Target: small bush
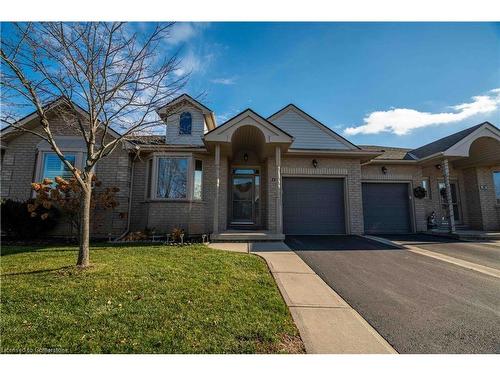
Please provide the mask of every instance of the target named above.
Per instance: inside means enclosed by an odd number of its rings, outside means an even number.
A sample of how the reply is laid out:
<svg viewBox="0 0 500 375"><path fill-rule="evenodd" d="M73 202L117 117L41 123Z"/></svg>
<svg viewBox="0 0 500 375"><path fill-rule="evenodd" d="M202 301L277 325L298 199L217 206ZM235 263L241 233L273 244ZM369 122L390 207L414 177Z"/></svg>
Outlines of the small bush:
<svg viewBox="0 0 500 375"><path fill-rule="evenodd" d="M31 199L24 202L14 201L9 199L1 202L0 206L1 216L1 231L10 236L24 238L34 238L42 236L52 229L57 225L60 214L58 209L54 207L46 208L42 206L38 206L34 211L30 211L29 207L33 207L34 200Z"/></svg>

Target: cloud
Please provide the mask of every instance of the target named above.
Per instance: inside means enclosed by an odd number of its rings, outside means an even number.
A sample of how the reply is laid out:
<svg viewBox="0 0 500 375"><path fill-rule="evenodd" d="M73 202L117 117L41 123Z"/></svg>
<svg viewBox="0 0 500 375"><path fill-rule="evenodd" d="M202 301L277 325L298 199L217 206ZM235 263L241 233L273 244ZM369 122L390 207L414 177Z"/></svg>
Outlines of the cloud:
<svg viewBox="0 0 500 375"><path fill-rule="evenodd" d="M218 78L212 79L209 81L215 84L228 85L233 85L236 83L236 79L235 77L231 77L229 78Z"/></svg>
<svg viewBox="0 0 500 375"><path fill-rule="evenodd" d="M201 73L205 73L208 67L210 66L214 59L214 55L212 53L200 54L191 49L180 59L179 65L174 72L175 75L180 76L187 74Z"/></svg>
<svg viewBox="0 0 500 375"><path fill-rule="evenodd" d="M167 43L174 45L186 42L198 35L205 29L210 25L208 23L196 22L180 22L174 24L171 29L169 33L167 40L166 38Z"/></svg>
<svg viewBox="0 0 500 375"><path fill-rule="evenodd" d="M241 109L239 108L233 108L228 111L218 115L216 117L217 122L219 125L225 122L233 117L237 114L241 112Z"/></svg>
<svg viewBox="0 0 500 375"><path fill-rule="evenodd" d="M421 112L417 110L404 108L396 108L385 111L376 111L371 113L364 118L364 124L359 126L349 127L344 130L344 133L348 135L367 134L377 134L383 132L393 133L397 135L404 135L409 133L415 129L436 125L458 122L479 114L484 114L492 112L500 108L500 88L496 88L483 95L477 96L473 96L471 102L451 106L452 111L437 113Z"/></svg>

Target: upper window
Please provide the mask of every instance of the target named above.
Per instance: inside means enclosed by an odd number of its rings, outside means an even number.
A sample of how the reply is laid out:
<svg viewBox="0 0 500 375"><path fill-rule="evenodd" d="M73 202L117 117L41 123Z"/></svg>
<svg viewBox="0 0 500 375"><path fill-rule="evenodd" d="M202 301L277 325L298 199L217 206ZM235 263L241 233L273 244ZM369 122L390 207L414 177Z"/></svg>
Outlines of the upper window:
<svg viewBox="0 0 500 375"><path fill-rule="evenodd" d="M157 198L170 199L187 199L188 173L189 158L182 158L162 157L158 159L157 172L157 192L156 194Z"/></svg>
<svg viewBox="0 0 500 375"><path fill-rule="evenodd" d="M60 159L55 153L47 153L49 152L43 154L43 158L42 173L41 179L48 178L54 180L58 176L66 179L71 177L72 173L67 167ZM76 162L76 154L65 154L65 158L74 166Z"/></svg>
<svg viewBox="0 0 500 375"><path fill-rule="evenodd" d="M494 188L495 186L496 200L499 205L500 203L500 171L497 171L493 172Z"/></svg>
<svg viewBox="0 0 500 375"><path fill-rule="evenodd" d="M187 112L183 112L180 116L179 131L180 135L185 134L190 135L192 131L192 117L191 113Z"/></svg>

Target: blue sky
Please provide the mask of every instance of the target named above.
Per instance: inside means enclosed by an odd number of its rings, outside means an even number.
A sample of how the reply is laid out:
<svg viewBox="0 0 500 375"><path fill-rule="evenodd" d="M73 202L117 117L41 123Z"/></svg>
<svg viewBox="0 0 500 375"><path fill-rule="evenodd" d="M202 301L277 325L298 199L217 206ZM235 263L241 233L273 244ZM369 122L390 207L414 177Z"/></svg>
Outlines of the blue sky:
<svg viewBox="0 0 500 375"><path fill-rule="evenodd" d="M192 72L186 91L193 96L203 95L203 102L215 112L219 124L249 107L266 117L290 103L295 104L335 131L357 144L375 144L387 146L416 147L484 121L500 126L500 23L244 23L240 22L212 23L191 23L182 22L174 25L169 39L164 40L165 55L179 50L183 60L178 74ZM146 23L129 25L140 32L152 26ZM9 24L2 24L5 34Z"/></svg>
<svg viewBox="0 0 500 375"><path fill-rule="evenodd" d="M248 107L266 117L289 103L295 104L325 124L357 144L374 144L415 147L483 121L489 121L500 126L500 89L500 64L500 24L484 23L212 23L208 24L182 23L176 26L170 44L182 48L185 70L193 73L187 90L193 95L205 92L204 102L215 111L220 123Z"/></svg>

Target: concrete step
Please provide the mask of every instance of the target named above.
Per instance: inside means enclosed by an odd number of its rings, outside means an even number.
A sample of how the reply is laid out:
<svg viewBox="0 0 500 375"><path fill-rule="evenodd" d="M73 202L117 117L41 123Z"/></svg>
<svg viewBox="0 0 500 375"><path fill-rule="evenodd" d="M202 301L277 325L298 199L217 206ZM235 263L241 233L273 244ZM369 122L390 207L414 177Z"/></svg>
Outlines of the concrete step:
<svg viewBox="0 0 500 375"><path fill-rule="evenodd" d="M215 234L211 234L210 238L212 242L226 242L261 241L281 241L285 239L285 235L281 234L272 233L268 231L255 231L233 230L229 230L227 231Z"/></svg>

